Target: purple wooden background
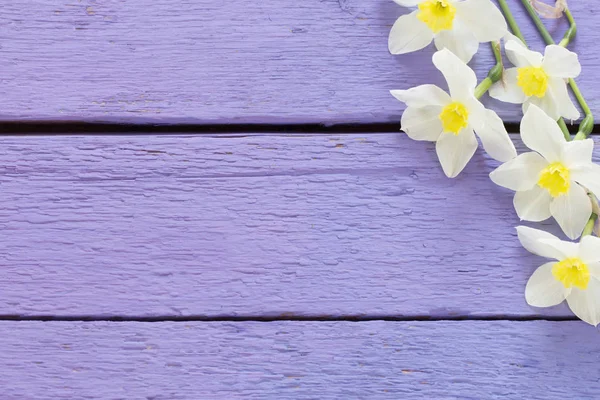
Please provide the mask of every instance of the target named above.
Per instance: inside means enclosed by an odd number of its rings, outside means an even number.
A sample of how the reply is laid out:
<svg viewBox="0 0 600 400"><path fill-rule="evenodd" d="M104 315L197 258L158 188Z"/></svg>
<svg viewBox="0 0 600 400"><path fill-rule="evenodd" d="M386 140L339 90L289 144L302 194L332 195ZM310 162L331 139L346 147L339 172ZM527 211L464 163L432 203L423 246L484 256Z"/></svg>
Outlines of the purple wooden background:
<svg viewBox="0 0 600 400"><path fill-rule="evenodd" d="M592 399L598 397L598 385L600 343L594 330L577 322L511 322L507 321L419 322L342 322L148 323L4 322L9 335L0 335L0 361L3 365L0 380L3 398L36 400L85 398L96 399L364 399L540 399Z"/></svg>
<svg viewBox="0 0 600 400"><path fill-rule="evenodd" d="M440 170L432 144L412 142L398 132L353 134L263 134L251 132L216 135L178 134L174 125L172 135L0 136L0 178L0 386L3 399L339 399L533 399L598 398L598 330L572 319L565 306L541 310L528 307L522 297L526 280L542 260L523 251L515 235L516 218L510 192L492 185L486 175L498 164L479 152L460 178L448 181ZM45 121L226 124L239 123L284 124L398 122L403 108L387 90L441 81L429 60L433 49L401 58L387 54L387 34L396 17L406 11L389 0L224 1L108 0L5 0L0 7L0 121ZM595 1L572 1L580 33L572 48L579 51L584 72L578 81L596 114L600 99L596 81L598 28ZM519 108L488 101L507 122L518 122ZM492 63L486 47L473 66L481 78ZM537 34L529 26L523 29L532 46L543 49ZM546 21L558 38L566 28L563 22ZM521 22L526 20L517 0L509 0ZM348 318L404 320L348 322Z"/></svg>
<svg viewBox="0 0 600 400"><path fill-rule="evenodd" d="M396 122L400 117L403 106L389 95L389 90L442 81L430 61L432 48L404 57L388 55L387 35L396 18L407 11L390 0L238 0L234 1L184 0L175 3L169 0L71 0L58 2L42 0L3 0L0 15L0 120L54 120L180 123L299 123ZM597 16L593 1L579 1L569 3L579 21L581 34L572 47L580 52L583 71L580 81L592 109L600 106L600 93L594 89L597 78L598 59L594 51L600 38L595 23ZM509 0L530 43L540 51L543 47L537 33L530 27L518 0ZM472 64L480 77L484 77L494 60L487 46L482 46L482 52ZM508 121L518 122L518 107L494 102L501 116ZM559 39L567 26L562 22L548 21L548 25Z"/></svg>
<svg viewBox="0 0 600 400"><path fill-rule="evenodd" d="M4 266L2 274L11 283L0 290L0 314L44 315L209 316L333 316L356 315L379 316L494 316L572 315L564 308L538 310L530 308L524 301L524 285L533 270L545 261L522 250L514 228L519 222L512 207L512 192L495 186L487 175L497 164L479 152L461 177L449 181L441 171L432 144L416 143L397 133L362 135L125 136L3 138L2 143L0 189L5 200L0 219L4 234L0 249Z"/></svg>

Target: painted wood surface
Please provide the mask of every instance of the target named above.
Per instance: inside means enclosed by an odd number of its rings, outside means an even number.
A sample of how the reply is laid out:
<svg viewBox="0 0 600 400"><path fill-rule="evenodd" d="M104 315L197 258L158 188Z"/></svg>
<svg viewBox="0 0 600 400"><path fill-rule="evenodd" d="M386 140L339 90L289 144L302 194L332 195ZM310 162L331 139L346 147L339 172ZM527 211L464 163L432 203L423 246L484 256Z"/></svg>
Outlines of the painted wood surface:
<svg viewBox="0 0 600 400"><path fill-rule="evenodd" d="M0 143L0 191L2 195L0 253L0 314L79 316L302 316L491 316L571 315L565 307L541 310L529 308L523 299L525 281L543 260L523 250L516 237L515 226L519 224L512 206L512 192L495 186L487 175L498 164L478 152L463 174L455 180L447 180L439 168L433 145L410 141L404 134L279 136L271 135L172 136L4 137Z"/></svg>
<svg viewBox="0 0 600 400"><path fill-rule="evenodd" d="M389 95L389 89L401 89L424 83L442 83L441 77L431 65L432 48L404 57L389 55L387 48L388 33L397 16L410 11L389 0L247 0L225 1L203 0L70 0L58 1L32 0L2 0L0 17L0 120L54 120L174 123L363 123L399 121L403 106ZM600 33L597 28L598 13L593 0L579 0L569 3L576 18L580 34L572 48L580 53L583 70L580 82L591 108L596 111L600 105L600 92L592 90L597 80L598 57L595 51ZM517 0L510 0L511 5L530 43L538 50L544 48ZM482 52L473 64L480 78L484 77L493 59L487 46L482 46ZM506 121L519 121L518 107L494 102L494 106ZM566 23L550 20L546 23L558 39L566 29Z"/></svg>
<svg viewBox="0 0 600 400"><path fill-rule="evenodd" d="M350 322L202 323L158 323L4 322L3 326L10 335L0 335L1 385L4 399L166 399L170 400L225 399L511 399L594 399L600 397L600 387L596 384L600 371L600 343L597 330L577 322L490 322L474 321L452 322Z"/></svg>

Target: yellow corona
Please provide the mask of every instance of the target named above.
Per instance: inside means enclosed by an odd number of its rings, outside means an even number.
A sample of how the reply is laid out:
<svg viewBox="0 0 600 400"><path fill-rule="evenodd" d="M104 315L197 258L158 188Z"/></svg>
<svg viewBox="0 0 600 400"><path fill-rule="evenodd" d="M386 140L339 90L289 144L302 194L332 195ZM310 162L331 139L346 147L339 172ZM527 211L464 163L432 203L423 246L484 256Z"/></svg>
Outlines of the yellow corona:
<svg viewBox="0 0 600 400"><path fill-rule="evenodd" d="M445 30L449 30L452 29L456 12L456 8L447 0L427 0L418 4L419 11L417 14L417 18L423 22L435 33Z"/></svg>
<svg viewBox="0 0 600 400"><path fill-rule="evenodd" d="M536 67L531 66L527 67L518 68L517 73L517 83L526 96L535 96L540 98L545 96L548 86L548 76L542 67Z"/></svg>
<svg viewBox="0 0 600 400"><path fill-rule="evenodd" d="M439 116L443 126L443 131L447 133L451 133L458 135L463 128L467 127L469 114L467 109L462 103L458 102L452 102L444 107L442 111Z"/></svg>
<svg viewBox="0 0 600 400"><path fill-rule="evenodd" d="M557 197L568 193L571 184L570 177L570 171L565 165L559 162L555 162L546 167L540 174L538 185L548 191L552 197Z"/></svg>
<svg viewBox="0 0 600 400"><path fill-rule="evenodd" d="M586 290L590 279L590 274L588 266L579 258L569 258L555 264L552 268L552 273L555 278L563 284L565 288L570 288L574 286L582 290Z"/></svg>

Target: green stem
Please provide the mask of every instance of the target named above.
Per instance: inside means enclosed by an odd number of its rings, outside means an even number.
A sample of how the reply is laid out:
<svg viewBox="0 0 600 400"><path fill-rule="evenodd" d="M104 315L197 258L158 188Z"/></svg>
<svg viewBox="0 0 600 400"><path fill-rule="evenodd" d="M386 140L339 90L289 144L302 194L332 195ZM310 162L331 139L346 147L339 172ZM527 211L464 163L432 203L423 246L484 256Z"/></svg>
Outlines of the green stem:
<svg viewBox="0 0 600 400"><path fill-rule="evenodd" d="M586 225L582 234L582 237L591 235L593 232L595 226L596 220L597 222L598 217L596 214L592 214L587 224Z"/></svg>
<svg viewBox="0 0 600 400"><path fill-rule="evenodd" d="M580 124L578 132L575 137L576 140L585 139L591 134L594 124L594 119L592 113L576 83L573 79L569 79L569 84L578 102L585 114L584 118ZM524 6L547 45L556 44L546 28L535 10L528 0L521 0ZM567 45L575 35L576 31L576 25L573 17L567 7L564 11L567 18L570 24L570 29L566 32L561 44L566 43Z"/></svg>
<svg viewBox="0 0 600 400"><path fill-rule="evenodd" d="M570 25L568 30L565 33L562 40L559 43L560 46L565 47L575 38L577 31L577 27L573 17L569 9L565 7L564 12L564 13L568 20Z"/></svg>
<svg viewBox="0 0 600 400"><path fill-rule="evenodd" d="M576 25L573 17L567 6L564 11L565 14L571 26L575 26Z"/></svg>
<svg viewBox="0 0 600 400"><path fill-rule="evenodd" d="M575 137L575 140L582 140L587 138L591 133L594 127L594 119L593 114L589 106L585 100L577 84L574 79L570 78L568 82L578 102L585 114L585 116L581 123L580 123L578 132Z"/></svg>
<svg viewBox="0 0 600 400"><path fill-rule="evenodd" d="M490 69L486 78L482 81L479 84L475 89L475 97L479 99L483 94L487 92L492 85L494 83L500 80L502 76L503 70L501 47L499 42L492 42L491 45L496 61L496 64Z"/></svg>
<svg viewBox="0 0 600 400"><path fill-rule="evenodd" d="M586 115L587 115L591 114L591 110L583 97L583 96L578 86L574 80L574 79L570 78L569 80L569 84L578 102L581 106Z"/></svg>
<svg viewBox="0 0 600 400"><path fill-rule="evenodd" d="M536 11L528 0L520 0L526 9L535 25L538 30L546 43L547 44L555 44L552 37L546 29L542 21Z"/></svg>
<svg viewBox="0 0 600 400"><path fill-rule="evenodd" d="M557 121L558 124L564 136L567 141L571 141L571 135L565 122L563 118L559 118Z"/></svg>
<svg viewBox="0 0 600 400"><path fill-rule="evenodd" d="M519 38L524 44L526 44L525 39L521 32L519 27L511 12L506 0L498 0L499 5L504 16L513 34Z"/></svg>
<svg viewBox="0 0 600 400"><path fill-rule="evenodd" d="M489 77L486 77L485 79L481 81L475 89L475 97L478 99L482 97L484 93L486 93L489 89L492 86L493 82Z"/></svg>
<svg viewBox="0 0 600 400"><path fill-rule="evenodd" d="M502 60L501 46L499 42L492 42L491 45L497 63L489 70L487 77L475 88L475 97L479 99L483 94L487 92L492 85L501 79L504 71ZM517 36L525 45L525 40L515 19L511 12L506 0L497 0L504 16L514 35Z"/></svg>
<svg viewBox="0 0 600 400"><path fill-rule="evenodd" d="M594 211L593 211L591 216L583 231L582 236L592 235L597 221L598 220L597 207L593 207ZM598 205L598 200L596 196L594 194L590 193L589 195L590 199L594 205Z"/></svg>

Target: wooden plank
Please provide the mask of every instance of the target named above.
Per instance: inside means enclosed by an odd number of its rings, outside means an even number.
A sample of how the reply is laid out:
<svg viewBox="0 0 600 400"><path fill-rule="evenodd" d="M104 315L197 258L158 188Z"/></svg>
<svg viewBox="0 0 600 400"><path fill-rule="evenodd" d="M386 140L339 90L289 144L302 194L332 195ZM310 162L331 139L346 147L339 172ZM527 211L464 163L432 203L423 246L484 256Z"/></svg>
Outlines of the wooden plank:
<svg viewBox="0 0 600 400"><path fill-rule="evenodd" d="M399 134L278 136L274 135L220 136L183 136L5 137L1 139L0 186L4 204L0 210L0 314L44 315L209 316L351 315L392 316L538 315L539 311L526 306L523 295L526 280L542 260L521 248L514 229L519 223L512 206L512 192L495 186L487 175L498 164L478 152L463 174L455 180L446 179L439 167L433 144L417 143ZM571 315L564 307L541 311L546 315Z"/></svg>
<svg viewBox="0 0 600 400"><path fill-rule="evenodd" d="M181 0L175 6L168 0L71 0L58 3L44 0L3 0L0 12L0 120L34 120L178 123L363 123L399 121L403 106L389 95L389 90L405 88L424 83L442 83L441 77L430 63L432 48L404 57L389 55L387 48L387 34L398 16L411 10L401 8L391 0L239 0L235 1ZM599 39L593 0L581 0L570 3L580 34L572 48L580 53L583 70L580 82L592 110L600 107L600 91L596 89L598 58L593 50ZM517 0L510 0L511 5L530 43L538 50L544 48ZM480 78L484 77L493 60L487 45L482 47L482 53L473 64ZM519 119L519 108L494 102L504 120L514 122ZM547 24L558 39L566 29L566 23L549 20Z"/></svg>
<svg viewBox="0 0 600 400"><path fill-rule="evenodd" d="M337 399L341 398L372 399L592 399L600 396L598 384L600 344L597 331L581 322L513 322L509 321L417 322L366 322L360 323L278 322L210 323L4 322L0 326L6 334L0 335L0 382L6 399L191 399Z"/></svg>

